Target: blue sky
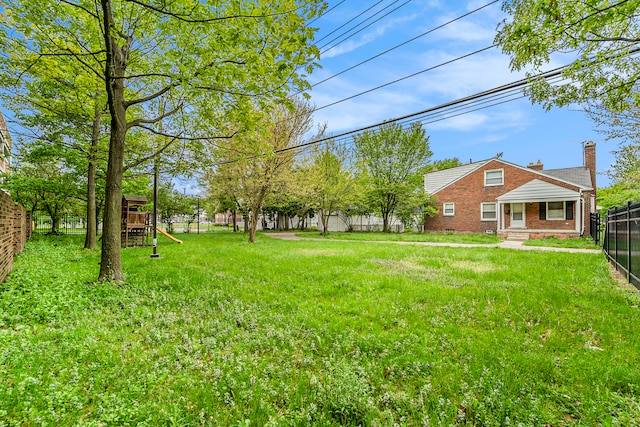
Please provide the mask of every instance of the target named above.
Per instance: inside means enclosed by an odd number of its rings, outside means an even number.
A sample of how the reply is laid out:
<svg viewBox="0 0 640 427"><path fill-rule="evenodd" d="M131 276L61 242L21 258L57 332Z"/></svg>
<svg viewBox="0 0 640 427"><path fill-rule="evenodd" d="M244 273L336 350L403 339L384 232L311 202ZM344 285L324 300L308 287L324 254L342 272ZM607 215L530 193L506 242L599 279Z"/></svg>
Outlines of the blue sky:
<svg viewBox="0 0 640 427"><path fill-rule="evenodd" d="M483 160L502 152L504 160L523 165L540 160L547 169L579 166L583 164L582 143L591 140L597 143L597 172L604 172L614 160L611 153L618 145L603 140L602 136L593 130L594 125L578 105L545 111L543 107L525 98L424 126L429 136L434 159L457 157L465 162ZM416 112L518 80L525 75L509 71L509 58L496 48L491 49L361 96L317 111L314 116L316 123L327 122L329 134L336 134ZM498 23L505 18L498 2L434 32L317 86L310 92L311 102L320 107L492 45ZM453 0L411 0L391 14L321 55L321 68L309 76L312 84L320 81L446 22L487 4L490 0L469 1ZM383 0L367 13L324 40L319 40L377 2L372 0L328 0L329 8L337 6L312 24L319 29L316 38L320 47L382 8L389 6L385 11L363 24L360 28L407 1ZM555 58L547 69L564 65L571 59ZM597 187L607 186L609 182L606 176L598 174Z"/></svg>

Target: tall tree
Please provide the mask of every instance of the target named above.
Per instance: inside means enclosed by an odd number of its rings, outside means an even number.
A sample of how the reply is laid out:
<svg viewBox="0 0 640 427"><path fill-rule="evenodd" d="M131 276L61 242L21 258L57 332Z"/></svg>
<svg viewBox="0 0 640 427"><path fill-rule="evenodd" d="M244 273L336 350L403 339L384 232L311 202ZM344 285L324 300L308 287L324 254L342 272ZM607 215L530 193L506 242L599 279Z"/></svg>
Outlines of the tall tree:
<svg viewBox="0 0 640 427"><path fill-rule="evenodd" d="M249 0L211 4L197 0L75 0L45 3L31 0L3 0L0 6L3 10L2 27L15 43L31 53L29 61L36 63L48 57L64 57L81 64L103 80L110 114L110 135L106 182L105 212L99 280L124 280L120 252L120 214L127 132L135 127L188 140L228 137L233 133L220 124L232 122L250 127L255 106L265 107L277 99L285 101L291 90L308 88L304 73L311 72L318 50L311 43L314 30L306 26L305 21L315 16L323 5L320 0L303 1L297 0ZM197 129L184 129L186 111L190 114L209 114L211 122L219 125L206 129L206 134L197 134ZM144 107L160 100L167 106L163 114L150 115L153 109ZM31 68L27 67L23 71L26 77Z"/></svg>
<svg viewBox="0 0 640 427"><path fill-rule="evenodd" d="M236 197L250 214L249 223L249 241L254 243L259 216L266 197L273 191L285 191L287 184L292 178L296 152L293 147L302 142L305 134L310 130L312 123L312 108L308 102L300 98L296 98L292 109L284 104L279 104L268 110L254 130L238 135L228 142L227 147L218 150L219 162L217 167L219 174L212 175L211 185L216 185L217 176L233 177L238 185Z"/></svg>
<svg viewBox="0 0 640 427"><path fill-rule="evenodd" d="M348 151L345 147L341 146L330 140L322 147L316 148L312 156L312 163L308 177L314 181L309 184L313 191L316 205L321 222L323 233L327 233L330 216L340 210L349 209L349 202L353 199L354 183L354 177L346 165Z"/></svg>
<svg viewBox="0 0 640 427"><path fill-rule="evenodd" d="M543 79L537 79L529 92L532 101L543 103L548 109L553 105L562 106L577 102L583 103L591 99L598 99L608 108L614 111L622 111L633 105L640 105L640 93L633 87L640 77L640 62L630 56L638 52L637 44L640 40L640 9L636 0L601 0L585 1L563 0L504 0L502 9L510 15L499 28L495 41L511 58L511 69L516 70L528 70L529 77L545 70L554 54L576 59L563 73L564 83L551 83Z"/></svg>
<svg viewBox="0 0 640 427"><path fill-rule="evenodd" d="M376 131L366 131L354 137L354 141L358 163L366 183L366 194L372 205L383 219L383 231L390 232L389 220L399 203L404 199L408 198L420 184L420 170L429 160L432 154L429 148L428 137L420 124L413 124L405 130L400 124L394 122L381 125Z"/></svg>

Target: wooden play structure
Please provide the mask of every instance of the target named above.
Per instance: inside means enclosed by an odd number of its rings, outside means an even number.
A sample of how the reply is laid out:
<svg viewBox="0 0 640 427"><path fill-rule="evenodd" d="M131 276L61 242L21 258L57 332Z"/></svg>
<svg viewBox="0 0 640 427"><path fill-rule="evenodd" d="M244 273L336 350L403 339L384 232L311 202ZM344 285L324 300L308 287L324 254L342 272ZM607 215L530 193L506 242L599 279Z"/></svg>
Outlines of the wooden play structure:
<svg viewBox="0 0 640 427"><path fill-rule="evenodd" d="M124 195L122 201L121 230L121 244L123 248L139 246L147 246L150 233L149 214L146 210L147 200L145 196L131 195Z"/></svg>

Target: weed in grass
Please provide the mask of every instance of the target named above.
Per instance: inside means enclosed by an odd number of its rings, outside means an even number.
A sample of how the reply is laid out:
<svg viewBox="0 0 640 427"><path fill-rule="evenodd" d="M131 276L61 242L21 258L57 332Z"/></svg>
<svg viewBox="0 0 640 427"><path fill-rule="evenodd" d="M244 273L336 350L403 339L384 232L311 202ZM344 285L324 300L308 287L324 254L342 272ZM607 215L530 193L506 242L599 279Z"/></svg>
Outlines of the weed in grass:
<svg viewBox="0 0 640 427"><path fill-rule="evenodd" d="M89 284L97 273L97 252L82 252L80 239L34 240L17 259L15 270L0 289L0 418L7 425L262 425L408 425L640 425L640 375L634 363L640 355L634 327L640 319L637 290L621 289L610 277L604 259L596 254L538 253L496 249L457 249L318 241L286 242L261 237L256 245L248 245L241 234L213 233L206 235L184 235L182 246L160 239L161 259L150 260L147 248L122 251L127 278L125 285Z"/></svg>
<svg viewBox="0 0 640 427"><path fill-rule="evenodd" d="M524 245L529 246L537 246L556 247L567 248L590 249L599 249L600 247L596 245L591 237L569 238L545 237L546 238L534 239L530 239L524 242Z"/></svg>
<svg viewBox="0 0 640 427"><path fill-rule="evenodd" d="M324 234L319 232L302 232L295 235L299 237L332 240L376 241L393 241L416 242L440 242L453 243L476 244L495 244L503 241L494 235L471 233L394 233L372 232L332 232Z"/></svg>

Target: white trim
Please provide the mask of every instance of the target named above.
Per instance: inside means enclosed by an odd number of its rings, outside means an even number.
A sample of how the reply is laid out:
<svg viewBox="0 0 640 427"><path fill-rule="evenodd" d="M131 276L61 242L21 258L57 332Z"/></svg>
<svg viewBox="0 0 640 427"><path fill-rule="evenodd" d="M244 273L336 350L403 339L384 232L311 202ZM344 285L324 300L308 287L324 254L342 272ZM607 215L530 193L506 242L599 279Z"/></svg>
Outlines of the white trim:
<svg viewBox="0 0 640 427"><path fill-rule="evenodd" d="M508 228L526 228L526 204L524 203L510 203L510 227ZM514 205L518 205L522 207L522 219L518 222L522 224L514 225L513 213L514 211L513 209Z"/></svg>
<svg viewBox="0 0 640 427"><path fill-rule="evenodd" d="M488 222L498 221L498 214L497 203L495 202L482 202L480 207L481 221L490 221ZM493 205L494 207L495 218L484 218L484 212L485 214L483 207L486 205Z"/></svg>
<svg viewBox="0 0 640 427"><path fill-rule="evenodd" d="M486 160L480 161L473 163L474 167L465 173L453 179L447 183L438 188L434 190L431 194L436 194L443 189L448 187L458 181L474 173L479 169L489 163L490 161L496 159L488 159ZM425 190L427 185L427 176L434 173L439 172L440 171L431 172L424 174ZM462 165L457 167L468 166L466 165Z"/></svg>
<svg viewBox="0 0 640 427"><path fill-rule="evenodd" d="M576 220L576 230L581 236L584 235L585 227L586 223L585 218L586 218L585 211L585 199L581 196L578 200L574 201L576 208L576 217L580 217L580 221Z"/></svg>
<svg viewBox="0 0 640 427"><path fill-rule="evenodd" d="M455 203L453 202L443 202L442 208L442 212L443 216L455 216ZM447 210L446 205L451 205L451 213L447 213Z"/></svg>
<svg viewBox="0 0 640 427"><path fill-rule="evenodd" d="M445 188L446 188L458 181L475 172L482 167L493 161L519 169L540 176L559 182L565 183L584 191L594 190L592 187L587 187L583 188L580 184L551 176L544 173L544 171L540 172L533 169L503 160L495 158L488 159L476 162L477 166L463 174L453 179L449 182L434 190L431 194L436 194ZM425 173L425 177L430 174L435 172Z"/></svg>
<svg viewBox="0 0 640 427"><path fill-rule="evenodd" d="M565 221L566 219L566 201L549 201L545 203L546 211L546 220L549 221ZM550 203L562 203L562 214L563 214L562 218L550 218L549 214L550 210L549 207Z"/></svg>
<svg viewBox="0 0 640 427"><path fill-rule="evenodd" d="M504 170L502 167L501 169L497 169L485 170L484 173L484 185L485 187L490 186L504 186ZM488 184L487 181L487 174L491 172L500 172L501 179L501 183L496 183Z"/></svg>

